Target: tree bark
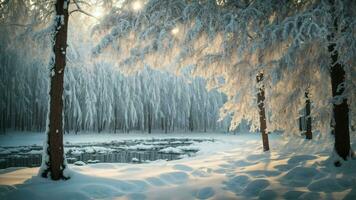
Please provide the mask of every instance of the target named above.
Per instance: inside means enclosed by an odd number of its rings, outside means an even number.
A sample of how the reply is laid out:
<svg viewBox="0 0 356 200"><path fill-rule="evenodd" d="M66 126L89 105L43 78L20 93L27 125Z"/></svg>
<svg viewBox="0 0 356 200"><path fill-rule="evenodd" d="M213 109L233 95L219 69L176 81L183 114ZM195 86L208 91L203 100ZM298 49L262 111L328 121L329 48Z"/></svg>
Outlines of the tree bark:
<svg viewBox="0 0 356 200"><path fill-rule="evenodd" d="M347 98L343 98L341 103L333 101L333 109L334 125L333 125L335 137L335 145L334 143L335 150L338 155L346 161L350 155L351 150L349 128L349 109L347 101ZM331 56L332 62L330 68L330 72L332 88L332 92L333 98L340 97L346 88L341 84L345 84L345 72L343 64L338 61L338 52L336 48L335 39L335 35L338 31L338 20L335 13L335 1L331 0L331 15L333 19L333 23L331 35L329 37L329 43L328 49Z"/></svg>
<svg viewBox="0 0 356 200"><path fill-rule="evenodd" d="M51 77L50 94L49 92L50 98L49 102L50 106L49 109L48 139L48 146L49 162L47 165L48 169L43 172L42 176L46 178L49 172L53 180L66 179L63 174L63 171L66 166L64 164L63 137L63 85L64 73L66 62L67 35L68 19L68 9L69 1L63 0L57 0L55 5L55 9L56 15L55 24L54 47L53 46L54 56L51 66Z"/></svg>
<svg viewBox="0 0 356 200"><path fill-rule="evenodd" d="M306 139L312 139L312 132L311 111L311 105L309 97L309 92L307 92L309 91L305 92L306 103L305 108L306 114L305 112L306 126L306 134L305 132Z"/></svg>
<svg viewBox="0 0 356 200"><path fill-rule="evenodd" d="M257 96L257 100L259 112L260 120L260 128L262 139L263 147L263 151L269 151L269 144L267 130L266 120L264 102L265 98L264 85L262 84L263 78L263 73L259 73L256 78L257 82L259 85L258 93Z"/></svg>
<svg viewBox="0 0 356 200"><path fill-rule="evenodd" d="M350 146L349 123L349 113L348 115L349 110L346 97L344 98L340 104L333 103L334 128L335 142L335 149L338 155L347 161L347 158L350 154ZM338 88L345 80L345 72L342 65L340 63L336 63L338 58L337 52L332 55L332 59L334 63L331 67L331 71L332 93L334 98L340 95L344 92L344 88L338 90ZM335 45L331 45L329 49L331 52Z"/></svg>

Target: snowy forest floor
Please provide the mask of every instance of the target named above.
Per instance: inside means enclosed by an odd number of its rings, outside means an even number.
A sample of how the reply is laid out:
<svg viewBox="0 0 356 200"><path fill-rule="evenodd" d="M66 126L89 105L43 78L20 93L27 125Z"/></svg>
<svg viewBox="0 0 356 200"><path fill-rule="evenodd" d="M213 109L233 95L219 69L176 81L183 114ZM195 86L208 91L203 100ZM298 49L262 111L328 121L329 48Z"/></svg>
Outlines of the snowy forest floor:
<svg viewBox="0 0 356 200"><path fill-rule="evenodd" d="M332 162L329 158L333 151L333 143L332 138L324 140L316 139L307 141L302 138L293 138L285 139L281 136L276 134L270 134L270 152L262 152L261 138L259 134L242 133L237 135L215 134L93 134L65 135L65 142L77 143L88 142L98 142L127 139L160 138L215 138L214 142L208 141L195 144L200 149L196 156L172 161L156 161L140 164L102 163L80 166L70 165L71 179L66 181L50 181L37 176L38 168L9 168L0 170L0 199L67 199L185 199L318 199L356 199L356 160L348 161L338 168L334 167ZM0 146L8 146L41 144L45 134L36 134L13 133L0 136ZM356 138L354 133L351 140L353 149L356 149Z"/></svg>

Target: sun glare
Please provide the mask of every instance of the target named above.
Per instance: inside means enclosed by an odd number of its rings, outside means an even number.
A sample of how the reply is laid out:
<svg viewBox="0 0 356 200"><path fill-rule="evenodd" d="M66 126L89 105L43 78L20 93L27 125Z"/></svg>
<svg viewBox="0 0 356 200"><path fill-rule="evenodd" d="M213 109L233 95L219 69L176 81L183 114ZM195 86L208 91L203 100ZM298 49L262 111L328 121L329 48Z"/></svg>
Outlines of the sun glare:
<svg viewBox="0 0 356 200"><path fill-rule="evenodd" d="M97 8L96 6L93 12L93 15L98 18L102 17L104 14L104 9L101 7L97 6Z"/></svg>
<svg viewBox="0 0 356 200"><path fill-rule="evenodd" d="M134 11L138 11L142 9L143 6L141 2L140 1L136 1L132 3L132 8Z"/></svg>
<svg viewBox="0 0 356 200"><path fill-rule="evenodd" d="M172 29L171 32L173 35L177 35L179 32L179 28L176 27Z"/></svg>

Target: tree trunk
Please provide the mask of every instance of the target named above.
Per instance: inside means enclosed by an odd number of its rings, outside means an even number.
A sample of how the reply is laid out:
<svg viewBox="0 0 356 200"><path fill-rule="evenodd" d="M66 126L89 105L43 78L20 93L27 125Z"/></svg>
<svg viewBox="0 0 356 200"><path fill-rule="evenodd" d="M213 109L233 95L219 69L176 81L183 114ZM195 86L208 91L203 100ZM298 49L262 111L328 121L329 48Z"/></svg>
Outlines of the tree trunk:
<svg viewBox="0 0 356 200"><path fill-rule="evenodd" d="M175 130L175 125L174 121L175 121L172 117L172 126L171 124L172 128L172 132L176 131Z"/></svg>
<svg viewBox="0 0 356 200"><path fill-rule="evenodd" d="M335 149L339 156L346 160L350 153L350 146L349 123L349 110L346 97L344 98L340 104L333 103L334 126L335 144ZM338 86L344 82L345 78L345 72L342 65L338 63L333 63L331 69L331 73L332 91L333 97L339 96L344 92L344 88L338 90ZM336 62L338 57L337 53L333 53L332 58L333 62Z"/></svg>
<svg viewBox="0 0 356 200"><path fill-rule="evenodd" d="M264 86L261 82L263 81L263 73L259 73L256 78L259 86L257 97L257 100L260 118L260 129L262 137L263 146L263 150L265 151L269 151L269 146L268 135L266 131L267 129L266 120L264 103L265 97Z"/></svg>
<svg viewBox="0 0 356 200"><path fill-rule="evenodd" d="M349 110L346 98L343 98L341 103L333 101L333 111L334 123L335 145L334 143L335 150L338 155L345 160L349 157L351 150L350 144L349 125ZM331 15L333 19L333 30L329 38L330 43L328 47L331 56L332 62L330 68L330 72L332 88L332 92L333 98L339 97L344 93L345 87L341 84L345 84L345 73L344 66L338 60L338 52L335 48L336 46L335 41L335 35L338 29L338 25L337 18L335 12L335 1L331 0Z"/></svg>
<svg viewBox="0 0 356 200"><path fill-rule="evenodd" d="M150 134L152 130L152 117L151 114L152 116L151 111L151 107L149 103L148 110L148 133Z"/></svg>
<svg viewBox="0 0 356 200"><path fill-rule="evenodd" d="M189 129L192 133L194 130L194 125L192 117L192 116L190 113L189 120Z"/></svg>
<svg viewBox="0 0 356 200"><path fill-rule="evenodd" d="M164 119L165 118L161 117L161 126L162 132L164 129Z"/></svg>
<svg viewBox="0 0 356 200"><path fill-rule="evenodd" d="M204 108L204 115L205 113L204 122L204 131L206 134L207 130L207 121L208 119L206 105Z"/></svg>
<svg viewBox="0 0 356 200"><path fill-rule="evenodd" d="M55 23L55 31L54 41L55 43L53 49L54 53L54 57L51 64L51 72L50 99L48 133L48 147L49 161L47 164L48 169L44 171L42 176L46 178L49 172L53 180L66 179L63 174L63 171L66 166L64 164L63 139L63 121L62 117L63 111L63 85L64 73L66 62L67 35L68 17L68 12L67 8L69 4L69 1L63 0L57 0L55 7L56 16Z"/></svg>
<svg viewBox="0 0 356 200"><path fill-rule="evenodd" d="M2 115L2 124L3 132L5 135L6 131L6 114L5 109Z"/></svg>
<svg viewBox="0 0 356 200"><path fill-rule="evenodd" d="M168 133L168 120L166 116L165 121L165 133Z"/></svg>
<svg viewBox="0 0 356 200"><path fill-rule="evenodd" d="M306 113L305 111L306 127L306 134L305 132L306 139L312 139L312 132L311 115L311 105L309 97L308 96L309 94L308 90L306 93L305 91L305 95L306 101L305 109Z"/></svg>

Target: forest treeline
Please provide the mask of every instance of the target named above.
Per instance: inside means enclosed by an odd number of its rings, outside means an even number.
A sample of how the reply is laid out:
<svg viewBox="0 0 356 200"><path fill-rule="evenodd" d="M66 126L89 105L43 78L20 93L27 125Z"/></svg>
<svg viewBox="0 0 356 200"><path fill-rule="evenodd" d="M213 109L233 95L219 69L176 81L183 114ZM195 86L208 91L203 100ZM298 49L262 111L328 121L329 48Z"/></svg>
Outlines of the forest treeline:
<svg viewBox="0 0 356 200"><path fill-rule="evenodd" d="M182 76L178 76L165 72L161 72L148 68L129 76L125 76L109 64L101 63L96 63L91 66L83 68L69 66L65 73L64 100L64 132L94 131L99 132L105 131L114 132L120 132L141 131L150 132L154 130L165 132L182 131L226 131L229 125L228 120L219 121L219 110L226 100L226 96L215 90L207 91L205 81L201 78L194 78L188 81ZM35 62L23 62L14 51L13 55L1 53L1 78L0 83L1 129L4 133L8 129L24 131L44 131L46 123L48 102L48 81L46 64Z"/></svg>

